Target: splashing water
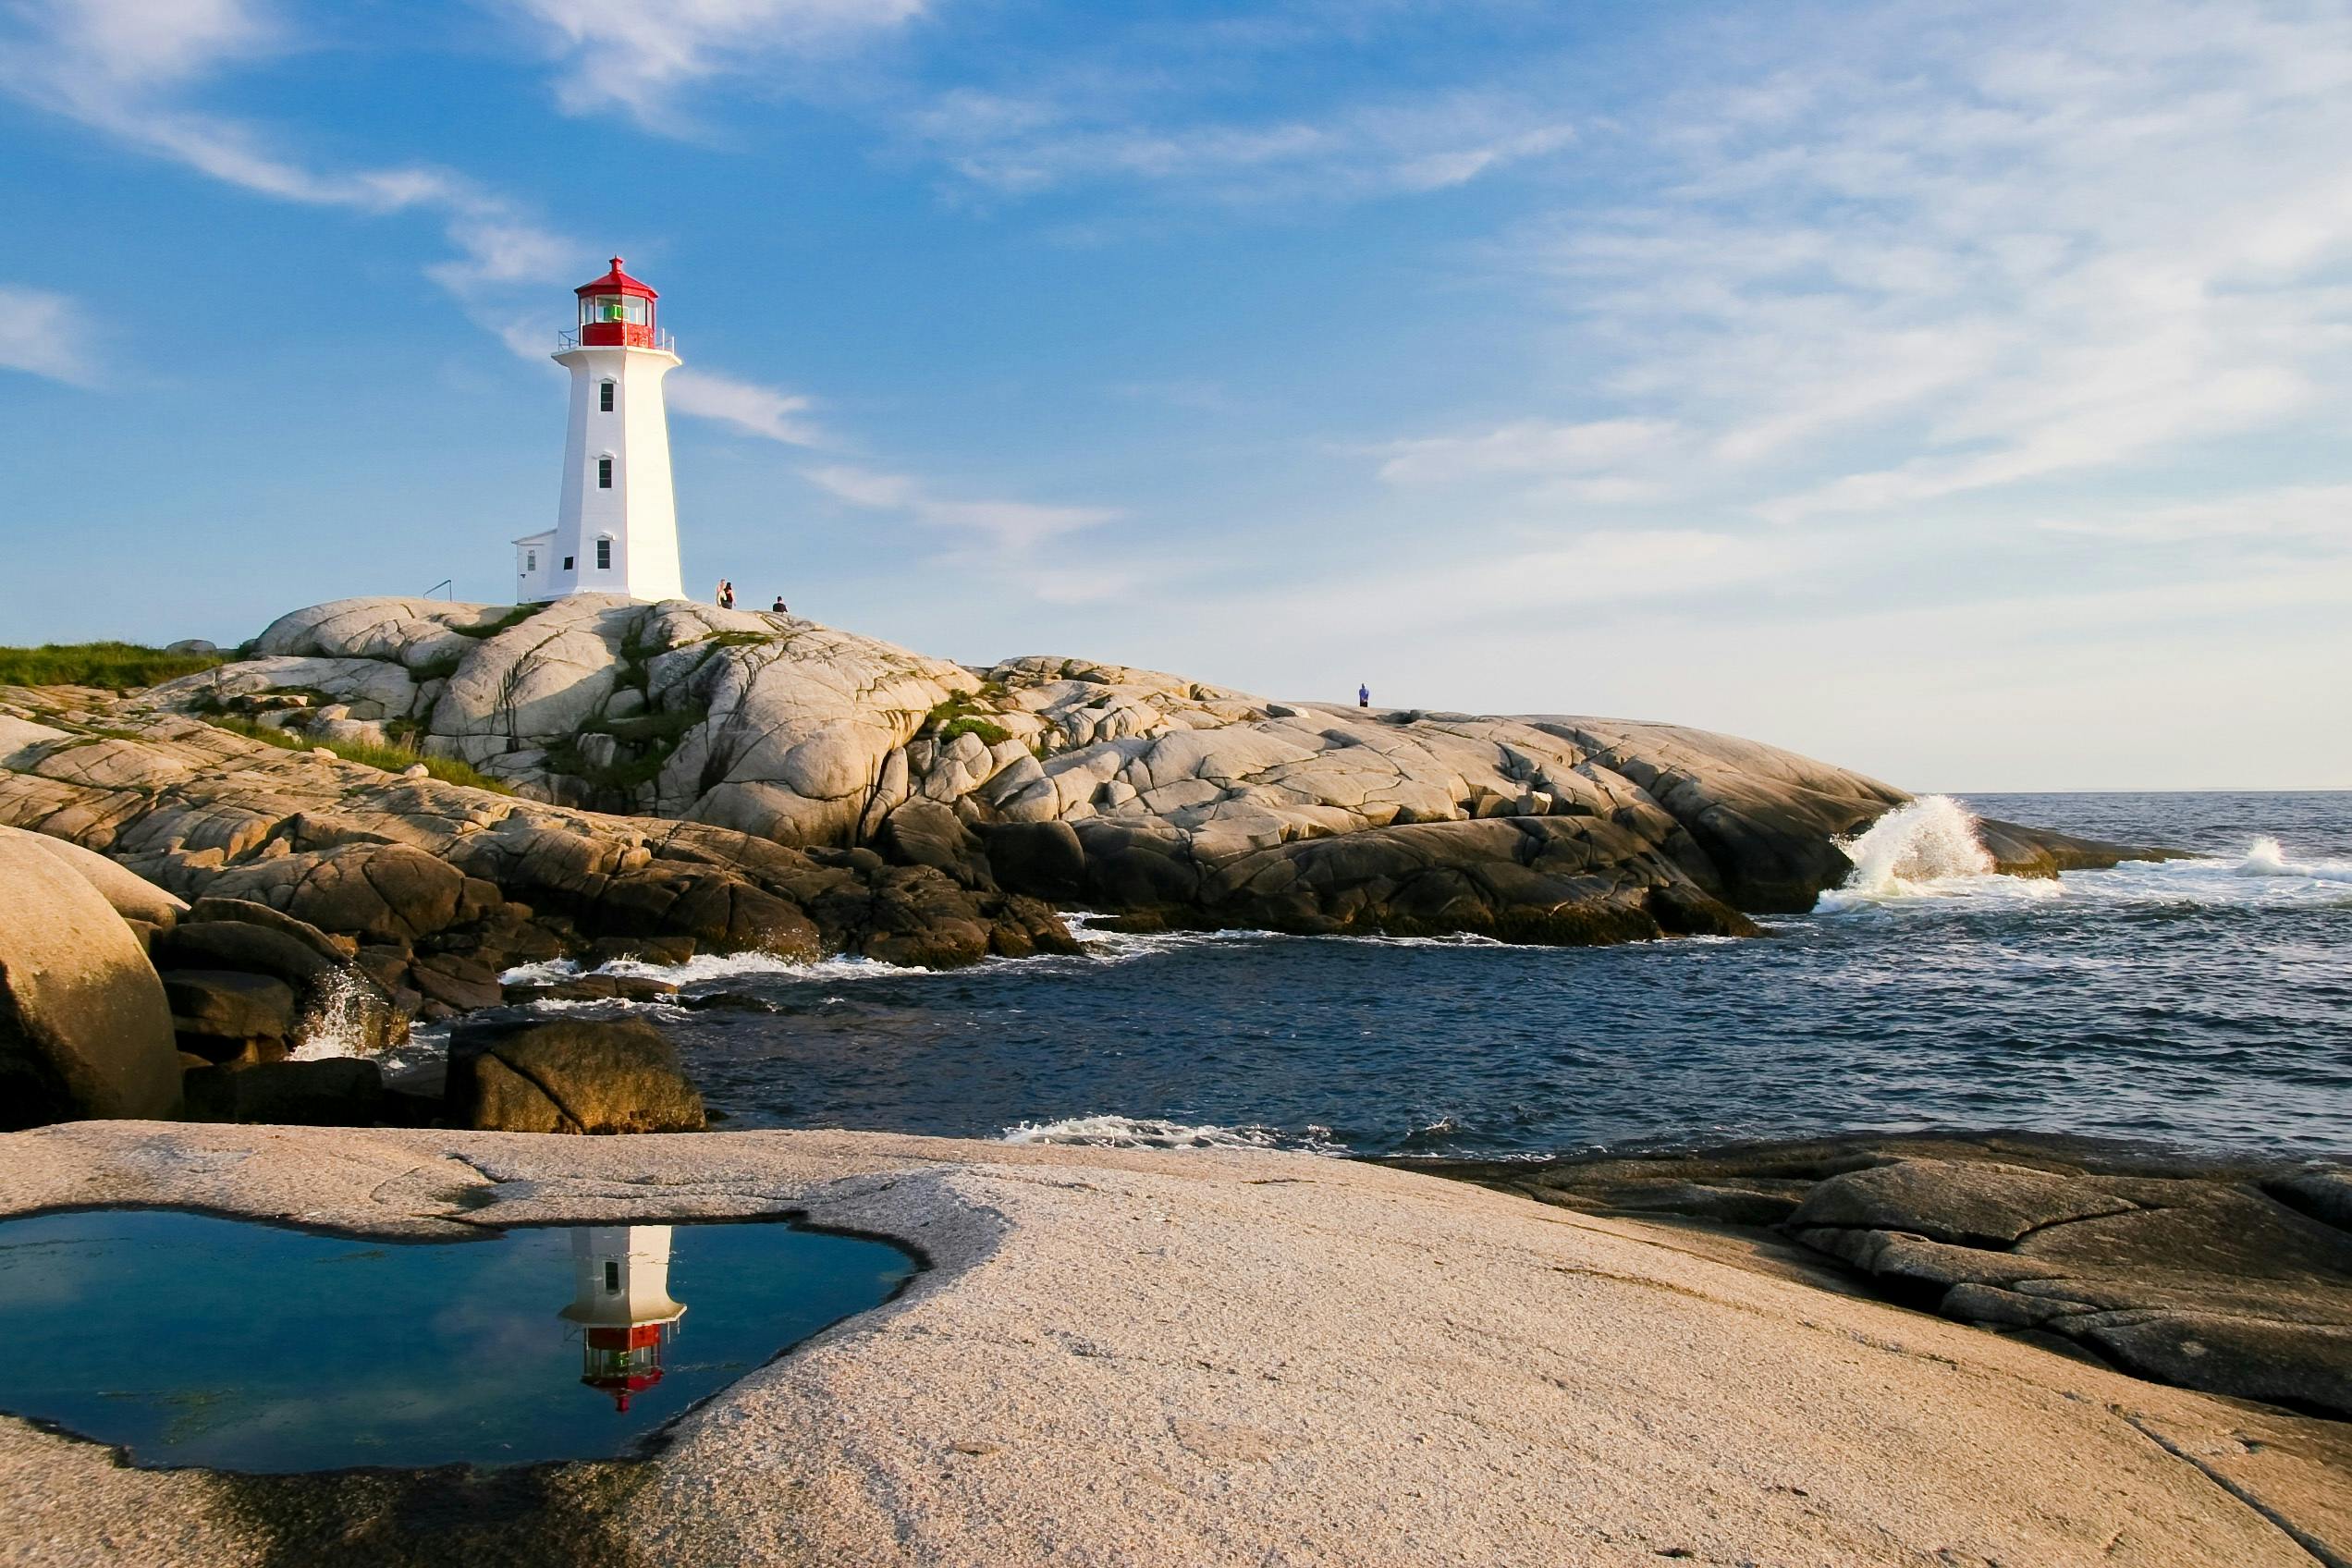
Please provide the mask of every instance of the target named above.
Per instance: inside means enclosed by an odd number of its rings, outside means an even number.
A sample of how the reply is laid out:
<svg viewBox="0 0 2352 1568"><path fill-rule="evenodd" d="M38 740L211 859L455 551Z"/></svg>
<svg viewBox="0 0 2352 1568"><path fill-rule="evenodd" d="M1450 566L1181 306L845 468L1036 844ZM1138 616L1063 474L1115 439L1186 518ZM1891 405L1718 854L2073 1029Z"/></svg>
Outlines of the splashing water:
<svg viewBox="0 0 2352 1568"><path fill-rule="evenodd" d="M2297 875L2301 869L2289 864L2279 839L2268 835L2260 835L2253 839L2243 860L2236 869L2239 875L2256 876Z"/></svg>
<svg viewBox="0 0 2352 1568"><path fill-rule="evenodd" d="M333 972L318 985L311 1009L298 1025L295 1054L304 1059L365 1056L398 1039L387 1040L381 999L373 986L356 968L347 965Z"/></svg>
<svg viewBox="0 0 2352 1568"><path fill-rule="evenodd" d="M1917 798L1885 815L1860 835L1838 843L1855 867L1838 892L1847 900L1900 897L1936 892L1954 883L1994 875L1994 861L1977 838L1975 816L1949 796L1932 795Z"/></svg>

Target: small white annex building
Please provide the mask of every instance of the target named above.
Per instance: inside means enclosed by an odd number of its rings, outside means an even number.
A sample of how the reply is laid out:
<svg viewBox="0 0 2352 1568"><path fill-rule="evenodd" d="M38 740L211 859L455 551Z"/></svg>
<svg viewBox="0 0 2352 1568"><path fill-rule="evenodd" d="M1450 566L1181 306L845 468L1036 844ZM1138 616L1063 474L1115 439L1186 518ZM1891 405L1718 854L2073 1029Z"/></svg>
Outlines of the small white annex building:
<svg viewBox="0 0 2352 1568"><path fill-rule="evenodd" d="M571 372L570 411L558 517L552 530L516 540L517 603L539 602L578 593L619 594L646 601L683 597L662 379L680 362L668 335L658 330L655 290L626 274L617 255L607 274L578 288L578 325L561 334L555 360Z"/></svg>

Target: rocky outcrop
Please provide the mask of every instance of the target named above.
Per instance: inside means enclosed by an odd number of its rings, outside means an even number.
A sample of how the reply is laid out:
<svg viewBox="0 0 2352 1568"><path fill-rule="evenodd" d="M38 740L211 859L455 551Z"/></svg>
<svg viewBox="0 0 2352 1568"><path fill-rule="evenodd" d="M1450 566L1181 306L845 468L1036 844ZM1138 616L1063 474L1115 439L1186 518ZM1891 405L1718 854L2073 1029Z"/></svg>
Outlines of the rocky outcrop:
<svg viewBox="0 0 2352 1568"><path fill-rule="evenodd" d="M1838 843L1906 797L1877 780L1752 741L1671 726L1553 714L1506 717L1281 703L1155 671L1044 655L970 669L790 617L579 595L521 610L400 599L344 600L282 617L243 659L155 690L146 704L186 713L228 712L314 740L395 740L472 764L532 799L677 820L806 851L873 851L940 882L864 875L863 906L833 918L876 956L972 958L1052 930L1035 912L993 903L1008 894L1090 906L1142 924L1264 927L1307 933L1482 933L1517 941L1585 942L1750 931L1747 913L1804 910L1851 869ZM810 937L766 905L716 910L703 888L671 926L737 946L804 944ZM2137 852L1997 824L1992 849L2003 868L2043 876ZM271 901L290 878L346 879L340 866L249 870L247 886ZM514 854L450 863L529 903L548 902L511 886ZM414 940L414 914L352 909L386 940ZM638 932L651 933L662 898L646 888ZM339 831L336 814L294 844Z"/></svg>
<svg viewBox="0 0 2352 1568"><path fill-rule="evenodd" d="M452 1037L446 1084L447 1119L451 1126L484 1131L579 1133L701 1132L706 1121L702 1099L682 1073L675 1048L659 1032L642 1021L555 1021L462 1024Z"/></svg>
<svg viewBox="0 0 2352 1568"><path fill-rule="evenodd" d="M129 924L71 864L14 834L0 839L0 1128L13 1129L82 1117L167 1118L177 1114L182 1097L173 1019L163 987Z"/></svg>
<svg viewBox="0 0 2352 1568"><path fill-rule="evenodd" d="M1409 1162L1590 1212L1671 1215L1736 1226L1776 1227L1814 1254L1840 1260L1899 1299L1972 1324L2033 1339L2167 1383L2352 1417L2352 1177L2345 1166L2195 1162L2089 1140L2015 1135L1831 1139L1639 1158L1581 1158L1544 1163Z"/></svg>
<svg viewBox="0 0 2352 1568"><path fill-rule="evenodd" d="M682 952L760 950L796 957L851 950L911 964L942 965L1075 946L1049 907L986 884L965 885L929 866L891 864L872 851L840 847L802 850L707 823L619 816L422 778L251 740L143 699L0 692L0 718L14 719L0 753L0 822L80 844L196 906L181 926L201 925L202 913L281 925L295 941L336 955L404 1012L434 1019L497 1000L496 974L510 965L584 952L600 939L656 941ZM281 945L264 963L261 939L243 939L244 960L184 964L271 974L307 995L301 961ZM199 953L226 939L177 930L164 954Z"/></svg>
<svg viewBox="0 0 2352 1568"><path fill-rule="evenodd" d="M1363 1163L1290 1154L1031 1146L839 1133L721 1133L682 1138L528 1138L491 1133L81 1124L0 1141L0 1214L89 1204L166 1205L419 1244L545 1223L643 1224L782 1214L920 1248L925 1265L888 1304L850 1317L687 1411L635 1462L262 1476L132 1468L110 1449L0 1417L0 1501L16 1556L43 1564L210 1568L222 1563L764 1565L1310 1564L1354 1568L1490 1565L1805 1564L1805 1568L2306 1568L2352 1558L2345 1426L2135 1379L2018 1341L1784 1278L1766 1243L1555 1209ZM711 1301L680 1270L688 1356Z"/></svg>

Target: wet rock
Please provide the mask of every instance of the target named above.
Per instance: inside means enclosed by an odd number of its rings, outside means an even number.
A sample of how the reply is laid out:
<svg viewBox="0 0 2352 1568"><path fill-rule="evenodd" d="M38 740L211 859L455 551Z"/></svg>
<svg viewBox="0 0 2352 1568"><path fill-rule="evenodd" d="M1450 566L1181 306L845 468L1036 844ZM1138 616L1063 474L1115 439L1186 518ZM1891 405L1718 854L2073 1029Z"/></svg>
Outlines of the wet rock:
<svg viewBox="0 0 2352 1568"><path fill-rule="evenodd" d="M308 1061L289 1060L242 1066L211 1066L184 1075L189 1119L204 1121L361 1127L375 1125L385 1118L386 1096L382 1073L374 1062L345 1058Z"/></svg>
<svg viewBox="0 0 2352 1568"><path fill-rule="evenodd" d="M1789 1222L1795 1228L1845 1227L1913 1232L1934 1240L1972 1245L2010 1244L2031 1231L2052 1224L2131 1210L2130 1200L2088 1186L2071 1176L1989 1162L1905 1160L1833 1177L1816 1186Z"/></svg>
<svg viewBox="0 0 2352 1568"><path fill-rule="evenodd" d="M173 970L161 976L175 1026L181 1034L239 1040L265 1038L282 1040L293 1032L297 1012L294 991L283 982L264 975L221 970Z"/></svg>
<svg viewBox="0 0 2352 1568"><path fill-rule="evenodd" d="M298 938L266 926L222 920L185 924L161 936L151 951L158 969L225 969L268 976L281 981L299 993L309 993L339 967Z"/></svg>
<svg viewBox="0 0 2352 1568"><path fill-rule="evenodd" d="M303 945L328 964L339 964L353 956L359 945L349 937L335 937L314 925L262 902L206 895L196 900L182 918L186 924L227 923L267 928Z"/></svg>
<svg viewBox="0 0 2352 1568"><path fill-rule="evenodd" d="M598 966L617 961L632 961L664 966L674 966L685 963L694 956L697 945L693 937L685 936L643 936L621 937L600 937L589 945L587 958L589 962Z"/></svg>
<svg viewBox="0 0 2352 1568"><path fill-rule="evenodd" d="M675 1049L658 1031L640 1021L563 1021L548 1023L471 1023L460 1027L452 1039L447 1084L447 1111L451 1125L484 1130L553 1133L648 1133L701 1131L706 1123L701 1097L682 1074Z"/></svg>
<svg viewBox="0 0 2352 1568"><path fill-rule="evenodd" d="M2352 1232L2329 1219L2352 1179L2341 1167L2223 1166L2089 1140L2019 1134L1924 1134L1910 1138L1861 1136L1636 1158L1577 1158L1514 1168L1493 1162L1406 1162L1594 1212L1660 1214L1745 1226L1773 1225L1809 1251L1844 1264L1897 1299L1969 1323L2040 1338L2146 1378L2342 1416L2352 1415Z"/></svg>
<svg viewBox="0 0 2352 1568"><path fill-rule="evenodd" d="M453 952L417 956L408 968L411 985L428 999L459 1011L497 1006L503 998L496 972L476 961Z"/></svg>
<svg viewBox="0 0 2352 1568"><path fill-rule="evenodd" d="M12 835L0 839L0 1128L16 1129L78 1118L169 1118L180 1106L180 1076L169 1003L141 944L104 896L85 877L41 847Z"/></svg>

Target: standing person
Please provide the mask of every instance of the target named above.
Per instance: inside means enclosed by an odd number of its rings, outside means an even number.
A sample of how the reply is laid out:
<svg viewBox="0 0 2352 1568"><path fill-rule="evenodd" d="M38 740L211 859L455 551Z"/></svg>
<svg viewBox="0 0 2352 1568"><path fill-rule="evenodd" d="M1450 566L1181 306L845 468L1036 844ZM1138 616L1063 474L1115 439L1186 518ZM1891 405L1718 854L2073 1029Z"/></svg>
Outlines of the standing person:
<svg viewBox="0 0 2352 1568"><path fill-rule="evenodd" d="M726 580L722 578L714 589L714 604L718 607L727 607L729 585Z"/></svg>
<svg viewBox="0 0 2352 1568"><path fill-rule="evenodd" d="M735 607L735 594L730 581L722 580L720 591L720 607L730 610Z"/></svg>
<svg viewBox="0 0 2352 1568"><path fill-rule="evenodd" d="M1363 709L1369 709L1369 698L1368 684L1360 684L1358 694L1359 707Z"/></svg>

